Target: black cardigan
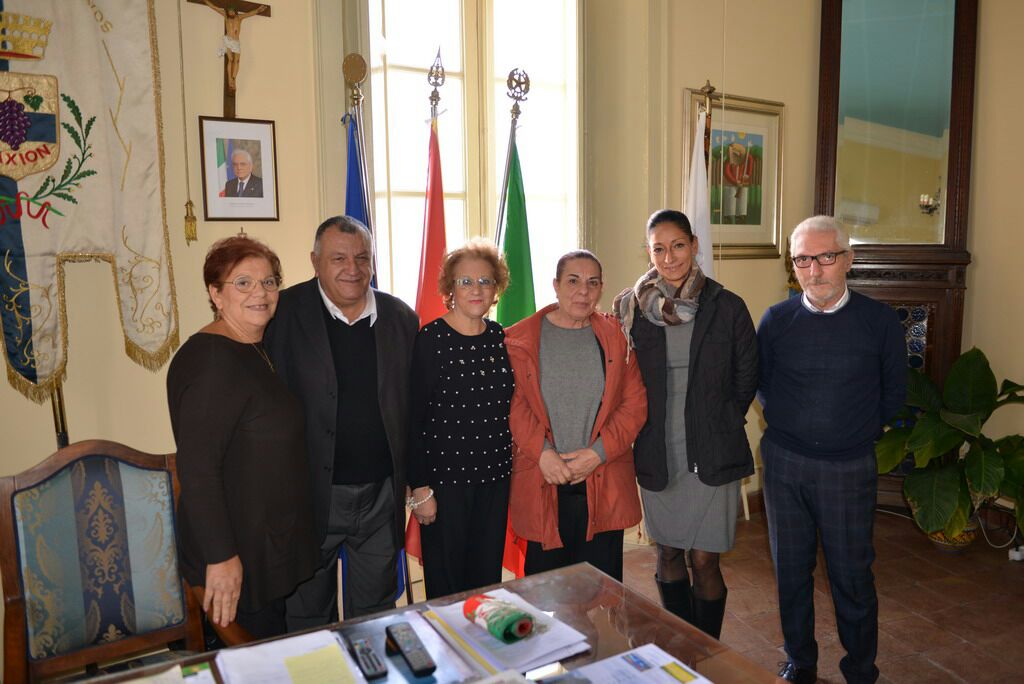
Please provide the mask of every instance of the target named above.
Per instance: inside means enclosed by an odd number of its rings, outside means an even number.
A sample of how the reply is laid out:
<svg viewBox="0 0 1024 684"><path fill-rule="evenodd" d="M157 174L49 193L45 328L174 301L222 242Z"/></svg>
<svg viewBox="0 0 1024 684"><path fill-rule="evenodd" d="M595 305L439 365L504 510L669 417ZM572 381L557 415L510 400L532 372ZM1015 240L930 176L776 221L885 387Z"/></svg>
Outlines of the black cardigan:
<svg viewBox="0 0 1024 684"><path fill-rule="evenodd" d="M714 280L708 279L701 293L691 341L685 415L687 453L690 471L697 465L699 479L707 485L718 486L746 477L754 472L752 454L744 429L746 412L754 397L758 381L758 348L753 323L744 301ZM668 484L665 431L667 388L666 334L664 328L651 324L638 310L631 330L639 365L647 389L648 418L635 443L634 452L638 484L648 490L661 492Z"/></svg>

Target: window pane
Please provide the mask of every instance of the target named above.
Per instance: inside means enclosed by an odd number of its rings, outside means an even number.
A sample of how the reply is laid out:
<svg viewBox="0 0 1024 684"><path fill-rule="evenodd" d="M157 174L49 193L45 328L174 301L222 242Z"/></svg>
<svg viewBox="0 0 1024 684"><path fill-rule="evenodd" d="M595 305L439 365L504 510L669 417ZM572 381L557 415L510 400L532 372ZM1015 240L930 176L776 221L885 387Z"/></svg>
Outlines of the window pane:
<svg viewBox="0 0 1024 684"><path fill-rule="evenodd" d="M429 69L440 46L442 61L447 71L462 71L462 20L461 0L386 0L384 29L389 64Z"/></svg>
<svg viewBox="0 0 1024 684"><path fill-rule="evenodd" d="M532 83L561 83L570 64L566 54L571 55L571 68L575 71L575 24L571 28L571 37L567 36L566 3L549 0L494 0L494 73L503 82L512 68L522 68L530 75ZM529 38L524 40L523 25L529 26Z"/></svg>
<svg viewBox="0 0 1024 684"><path fill-rule="evenodd" d="M389 70L388 77L388 97L391 191L425 191L426 185L430 106L428 98L431 91L425 75ZM465 132L462 79L449 78L441 90L442 99L439 108L444 114L439 117L439 146L441 153L443 185L446 192L465 192L464 149Z"/></svg>

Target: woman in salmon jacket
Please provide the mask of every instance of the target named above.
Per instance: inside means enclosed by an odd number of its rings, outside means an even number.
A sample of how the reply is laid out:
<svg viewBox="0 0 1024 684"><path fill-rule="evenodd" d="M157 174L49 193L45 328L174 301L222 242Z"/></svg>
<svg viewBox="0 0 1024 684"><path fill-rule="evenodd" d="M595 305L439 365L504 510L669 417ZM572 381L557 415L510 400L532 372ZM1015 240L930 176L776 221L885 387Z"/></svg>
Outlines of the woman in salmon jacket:
<svg viewBox="0 0 1024 684"><path fill-rule="evenodd" d="M603 287L601 263L591 252L582 250L565 254L558 263L553 284L558 301L506 330L506 345L516 381L509 420L514 444L510 499L511 525L517 536L528 540L524 571L531 574L585 561L621 581L623 530L640 522L641 512L635 478L632 444L646 419L647 403L645 389L634 357L627 356L627 343L613 317L595 311Z"/></svg>

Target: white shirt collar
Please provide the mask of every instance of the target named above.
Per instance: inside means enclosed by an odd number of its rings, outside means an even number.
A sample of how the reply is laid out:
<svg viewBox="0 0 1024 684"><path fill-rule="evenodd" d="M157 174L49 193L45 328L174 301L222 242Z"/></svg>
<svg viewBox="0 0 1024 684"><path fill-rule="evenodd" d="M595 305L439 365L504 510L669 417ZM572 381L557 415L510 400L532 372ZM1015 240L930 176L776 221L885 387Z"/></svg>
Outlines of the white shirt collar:
<svg viewBox="0 0 1024 684"><path fill-rule="evenodd" d="M804 307L813 313L831 314L836 312L845 306L848 302L850 297L850 293L848 287L846 287L843 294L835 304L825 309L820 309L811 303L805 291L801 296L801 301Z"/></svg>
<svg viewBox="0 0 1024 684"><path fill-rule="evenodd" d="M348 325L352 325L365 318L369 317L371 327L375 324L377 317L376 299L373 288L368 288L367 290L365 306L359 316L350 321L341 310L341 309L334 304L326 294L318 280L318 289L324 304L332 318L342 321Z"/></svg>

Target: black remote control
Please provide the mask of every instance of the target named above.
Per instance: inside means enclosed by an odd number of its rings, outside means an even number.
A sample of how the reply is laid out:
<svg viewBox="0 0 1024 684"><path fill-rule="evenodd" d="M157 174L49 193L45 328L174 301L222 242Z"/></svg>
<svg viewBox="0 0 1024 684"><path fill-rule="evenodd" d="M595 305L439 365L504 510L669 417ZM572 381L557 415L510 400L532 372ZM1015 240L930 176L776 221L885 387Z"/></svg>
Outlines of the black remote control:
<svg viewBox="0 0 1024 684"><path fill-rule="evenodd" d="M436 665L414 630L408 622L400 622L386 627L387 640L386 647L389 654L401 653L412 672L417 677L424 677L435 671Z"/></svg>
<svg viewBox="0 0 1024 684"><path fill-rule="evenodd" d="M369 640L364 638L350 641L350 650L365 678L369 680L385 676L387 673L387 667L385 663L377 654L373 649Z"/></svg>

